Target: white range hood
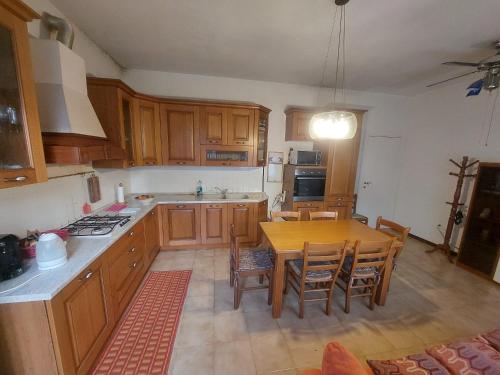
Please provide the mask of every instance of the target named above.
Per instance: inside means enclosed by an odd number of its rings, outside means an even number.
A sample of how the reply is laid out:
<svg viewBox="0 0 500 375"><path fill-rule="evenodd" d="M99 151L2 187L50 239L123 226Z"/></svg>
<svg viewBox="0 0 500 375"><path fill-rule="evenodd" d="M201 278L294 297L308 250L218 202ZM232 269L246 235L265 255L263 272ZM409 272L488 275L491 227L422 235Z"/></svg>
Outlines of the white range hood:
<svg viewBox="0 0 500 375"><path fill-rule="evenodd" d="M84 60L70 49L56 40L30 38L31 50L38 103L42 132L66 133L106 138L105 134L87 95L86 72Z"/></svg>

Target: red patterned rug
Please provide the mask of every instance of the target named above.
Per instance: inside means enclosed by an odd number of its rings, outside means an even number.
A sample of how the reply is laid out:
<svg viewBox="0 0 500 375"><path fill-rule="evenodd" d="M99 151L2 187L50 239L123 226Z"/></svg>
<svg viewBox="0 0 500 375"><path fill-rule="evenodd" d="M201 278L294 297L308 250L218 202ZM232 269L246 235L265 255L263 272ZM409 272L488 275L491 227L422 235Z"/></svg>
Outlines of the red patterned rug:
<svg viewBox="0 0 500 375"><path fill-rule="evenodd" d="M121 319L111 338L108 342L94 370L93 375L119 375L159 374L163 375L167 373L178 324L188 287L191 271L181 271L153 272L149 274L143 285L134 298L130 306Z"/></svg>

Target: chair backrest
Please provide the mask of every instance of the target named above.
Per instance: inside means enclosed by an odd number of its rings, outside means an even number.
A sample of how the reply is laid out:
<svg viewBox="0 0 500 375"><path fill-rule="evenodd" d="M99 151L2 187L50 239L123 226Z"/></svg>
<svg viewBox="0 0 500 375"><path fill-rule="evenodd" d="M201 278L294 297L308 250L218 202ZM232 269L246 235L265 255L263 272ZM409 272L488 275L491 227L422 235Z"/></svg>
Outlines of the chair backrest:
<svg viewBox="0 0 500 375"><path fill-rule="evenodd" d="M356 241L354 248L354 254L350 272L354 273L357 269L361 269L370 267L374 267L379 274L381 274L385 267L388 257L393 255L394 251L393 247L394 239L390 239L382 241Z"/></svg>
<svg viewBox="0 0 500 375"><path fill-rule="evenodd" d="M303 264L302 283L305 283L305 279L307 275L308 271L331 271L332 273L334 284L342 266L345 258L348 241L341 241L343 242L327 243L321 243L323 244L306 242L304 243Z"/></svg>
<svg viewBox="0 0 500 375"><path fill-rule="evenodd" d="M336 211L310 211L309 214L310 220L337 220L338 218L338 212Z"/></svg>
<svg viewBox="0 0 500 375"><path fill-rule="evenodd" d="M272 211L271 214L271 221L274 222L279 221L279 219L283 219L299 221L301 220L301 213L296 211Z"/></svg>
<svg viewBox="0 0 500 375"><path fill-rule="evenodd" d="M405 227L392 221L384 219L382 216L378 216L376 224L376 230L378 230L393 237L396 237L400 242L405 243L409 233L411 229L410 227Z"/></svg>
<svg viewBox="0 0 500 375"><path fill-rule="evenodd" d="M230 224L230 263L234 268L235 269L239 269L240 261L240 242L238 236L236 235L235 228L234 224Z"/></svg>

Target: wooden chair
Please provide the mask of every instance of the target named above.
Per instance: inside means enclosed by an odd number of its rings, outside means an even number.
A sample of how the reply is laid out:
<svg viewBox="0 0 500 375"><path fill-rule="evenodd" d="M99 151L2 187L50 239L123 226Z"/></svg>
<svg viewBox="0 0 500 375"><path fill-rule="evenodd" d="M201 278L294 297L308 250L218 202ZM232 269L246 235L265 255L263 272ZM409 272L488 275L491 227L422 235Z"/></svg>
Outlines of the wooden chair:
<svg viewBox="0 0 500 375"><path fill-rule="evenodd" d="M345 293L345 312L349 314L351 297L359 297L370 296L369 308L373 310L374 306L375 298L381 275L384 271L387 259L394 253L393 244L393 240L387 240L385 241L356 241L354 249L354 254L351 256L347 256L344 262L338 279L337 284ZM357 290L353 295L353 290Z"/></svg>
<svg viewBox="0 0 500 375"><path fill-rule="evenodd" d="M410 227L405 227L392 221L387 220L380 216L378 216L376 224L376 230L377 230L392 238L396 238L400 244L395 247L395 251L394 259L396 260L399 256L406 242L408 236L411 229Z"/></svg>
<svg viewBox="0 0 500 375"><path fill-rule="evenodd" d="M290 261L287 266L287 279L285 293L288 293L289 285L296 291L299 297L299 318L304 318L304 303L307 301L326 301L326 314L330 315L333 292L334 286L344 261L347 241L327 244L312 244L305 241L303 259ZM310 293L321 294L323 292L325 297L313 297L306 300L305 295Z"/></svg>
<svg viewBox="0 0 500 375"><path fill-rule="evenodd" d="M240 242L235 233L234 224L231 224L230 231L230 284L234 289L234 309L238 309L240 304L242 291L247 291L261 289L269 289L268 298L268 304L272 304L272 288L273 266L270 258L268 249L252 249L240 250ZM252 287L244 287L244 282L246 278L252 276L259 277L259 284L263 284L261 282L265 276L268 280L268 285L260 285Z"/></svg>
<svg viewBox="0 0 500 375"><path fill-rule="evenodd" d="M338 212L336 211L313 211L309 212L310 221L317 220L337 220L338 218Z"/></svg>
<svg viewBox="0 0 500 375"><path fill-rule="evenodd" d="M301 219L301 213L296 211L272 211L271 214L271 220L272 222L281 221L278 219L283 219L296 221L300 221Z"/></svg>

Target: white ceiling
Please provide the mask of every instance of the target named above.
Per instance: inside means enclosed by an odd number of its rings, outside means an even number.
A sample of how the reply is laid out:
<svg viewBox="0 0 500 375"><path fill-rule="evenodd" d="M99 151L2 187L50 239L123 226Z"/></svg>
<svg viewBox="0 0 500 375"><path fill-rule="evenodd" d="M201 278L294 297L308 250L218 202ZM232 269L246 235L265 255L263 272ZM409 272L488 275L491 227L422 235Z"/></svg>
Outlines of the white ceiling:
<svg viewBox="0 0 500 375"><path fill-rule="evenodd" d="M72 20L123 67L221 76L314 85L319 85L333 14L332 0L112 0L51 0L55 5ZM433 80L445 78L468 71L468 69L440 66L441 61L463 59L473 61L493 54L486 44L500 38L500 0L353 0L348 4L347 85L350 89L406 94L422 91ZM335 53L332 53L329 66L329 78L333 78ZM473 76L464 79L464 84L475 80Z"/></svg>

